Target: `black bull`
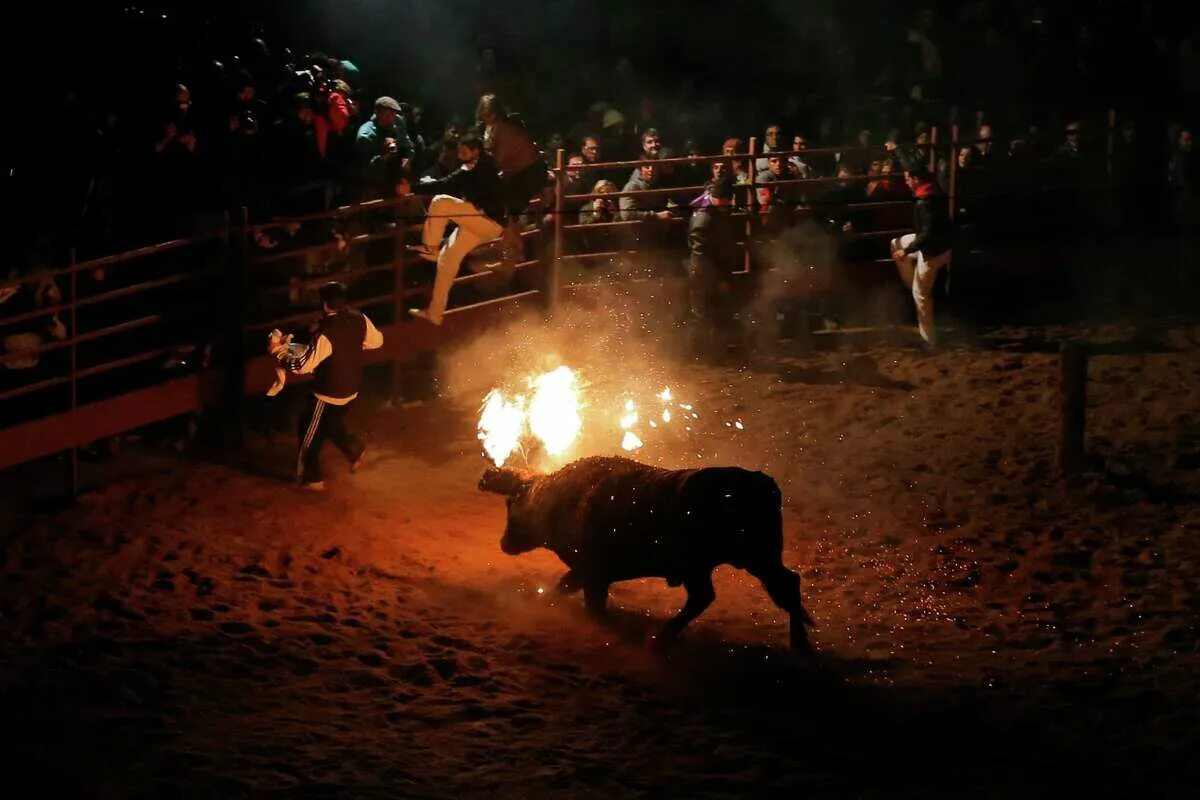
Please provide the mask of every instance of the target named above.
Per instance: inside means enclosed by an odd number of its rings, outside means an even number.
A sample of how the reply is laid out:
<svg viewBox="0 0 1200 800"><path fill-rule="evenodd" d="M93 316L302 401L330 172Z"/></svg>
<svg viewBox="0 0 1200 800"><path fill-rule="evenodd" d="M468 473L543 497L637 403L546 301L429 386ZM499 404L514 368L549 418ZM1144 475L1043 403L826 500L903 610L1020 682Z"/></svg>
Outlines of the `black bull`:
<svg viewBox="0 0 1200 800"><path fill-rule="evenodd" d="M715 595L711 575L716 566L729 564L758 577L774 603L790 615L790 646L804 651L809 648L806 626L814 623L802 605L799 576L782 563L781 493L775 481L766 474L732 467L669 471L615 456L580 459L549 475L535 475L512 469L488 468L478 488L507 496L507 521L500 548L511 556L545 546L570 568L558 583L558 592L569 593L582 589L589 612L603 614L612 582L645 577L663 577L671 586L683 585L688 593L684 608L662 628L664 638L674 637L713 602Z"/></svg>

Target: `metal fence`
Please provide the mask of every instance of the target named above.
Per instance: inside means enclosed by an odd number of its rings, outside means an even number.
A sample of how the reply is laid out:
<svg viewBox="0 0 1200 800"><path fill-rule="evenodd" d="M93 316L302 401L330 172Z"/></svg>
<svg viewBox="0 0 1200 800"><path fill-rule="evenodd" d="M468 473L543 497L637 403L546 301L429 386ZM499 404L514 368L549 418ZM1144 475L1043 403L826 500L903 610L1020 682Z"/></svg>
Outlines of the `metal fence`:
<svg viewBox="0 0 1200 800"><path fill-rule="evenodd" d="M472 254L484 266L455 280L455 293L488 287L490 292L451 304L441 328L408 320L407 305L429 290L432 266L409 254L404 245L419 238L421 207L410 198L371 201L295 218L250 225L245 209L205 235L171 241L51 270L48 277L67 284L60 301L0 318L0 334L62 314L66 337L0 355L0 367L33 356L42 362L27 381L0 387L0 468L69 449L72 486L77 477L77 449L82 445L166 418L197 411L223 398L263 390L272 382L272 362L262 354L266 331L304 326L319 317L313 289L331 279L349 285L353 307L367 310L385 334L385 347L370 359L394 363L392 392L400 393L400 364L490 324L499 316L536 307L553 316L562 303L564 263L639 255L636 237L598 247L585 234L633 230L648 223L638 220L583 225L567 218L566 205L602 195L566 193L565 152L556 152L551 206L534 211L535 222L524 233L528 255L521 263L500 265L499 255ZM756 270L755 249L769 225L758 195L755 161L765 156L751 137L747 152L662 159L657 165L671 167L738 161L748 164L744 203L735 213L744 223L742 274ZM878 242L908 231L908 200L847 203L844 208L862 222L846 238ZM865 183L878 176L777 180L770 189L818 190L836 183ZM880 147L840 147L774 152L771 156L821 158L854 152L886 154ZM703 185L606 194L609 198L700 195ZM183 347L193 348L193 369L170 373L154 366ZM582 172L636 168L642 161L571 165ZM955 127L949 149L951 198L957 193L954 148L963 143ZM814 214L812 203L802 203L788 212L792 221ZM927 157L935 168L940 152L935 128ZM669 229L683 227L684 215L661 221ZM687 250L682 229L676 242L681 255ZM11 380L24 370L3 370ZM12 410L24 402L23 419Z"/></svg>

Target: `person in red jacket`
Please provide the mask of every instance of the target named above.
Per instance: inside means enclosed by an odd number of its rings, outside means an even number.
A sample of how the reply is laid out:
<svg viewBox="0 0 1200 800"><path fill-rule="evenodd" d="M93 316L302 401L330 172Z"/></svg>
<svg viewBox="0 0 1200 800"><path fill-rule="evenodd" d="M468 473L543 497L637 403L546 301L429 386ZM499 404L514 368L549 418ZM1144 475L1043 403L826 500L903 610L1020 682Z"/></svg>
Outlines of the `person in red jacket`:
<svg viewBox="0 0 1200 800"><path fill-rule="evenodd" d="M939 192L931 174L923 165L915 164L905 171L906 184L913 193L914 232L891 240L892 255L902 280L912 293L917 314L919 333L928 348L936 345L933 292L939 271L950 263L951 255L952 235L945 196Z"/></svg>

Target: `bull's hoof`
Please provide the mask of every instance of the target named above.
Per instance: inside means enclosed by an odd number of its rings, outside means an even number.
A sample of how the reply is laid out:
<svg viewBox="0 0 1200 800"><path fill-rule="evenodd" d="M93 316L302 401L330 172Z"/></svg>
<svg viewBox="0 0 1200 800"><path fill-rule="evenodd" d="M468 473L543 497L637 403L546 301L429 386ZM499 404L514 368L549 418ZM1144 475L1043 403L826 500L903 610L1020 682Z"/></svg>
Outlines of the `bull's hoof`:
<svg viewBox="0 0 1200 800"><path fill-rule="evenodd" d="M555 588L556 592L561 595L568 595L580 591L583 587L582 581L571 571L567 571L559 580Z"/></svg>
<svg viewBox="0 0 1200 800"><path fill-rule="evenodd" d="M802 663L814 666L820 663L820 658L818 653L806 635L797 637L793 635L790 642L792 656L796 660Z"/></svg>

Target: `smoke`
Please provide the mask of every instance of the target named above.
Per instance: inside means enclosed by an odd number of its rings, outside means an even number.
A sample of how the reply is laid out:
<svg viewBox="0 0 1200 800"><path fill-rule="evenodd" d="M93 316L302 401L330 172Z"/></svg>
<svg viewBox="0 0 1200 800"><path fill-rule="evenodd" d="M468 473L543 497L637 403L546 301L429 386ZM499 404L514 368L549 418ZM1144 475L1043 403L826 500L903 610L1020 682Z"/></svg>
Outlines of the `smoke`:
<svg viewBox="0 0 1200 800"><path fill-rule="evenodd" d="M838 272L839 246L836 236L810 219L786 230L759 249L757 261L764 275L760 287L760 302L773 303L785 296L801 291L819 291L832 285Z"/></svg>
<svg viewBox="0 0 1200 800"><path fill-rule="evenodd" d="M470 343L444 355L439 364L439 382L445 397L466 407L479 408L488 392L497 388L509 396L530 394L529 379L566 365L574 371L581 390L583 429L578 442L563 456L562 461L589 455L625 453L621 443L631 430L648 448L635 454L660 460L674 450L690 450L683 443L700 429L692 430L699 414L695 407L694 371L683 354L683 333L677 323L684 297L682 282L675 280L649 280L619 285L579 286L555 320L547 321L539 312L531 312L503 326L489 330ZM561 464L537 462L527 452L528 464L549 469ZM628 423L630 403L636 411L636 423Z"/></svg>
<svg viewBox="0 0 1200 800"><path fill-rule="evenodd" d="M673 318L679 299L668 297L672 289L650 281L634 285L578 287L555 320L547 321L541 313L534 310L507 324L489 331L467 345L450 351L441 362L440 380L444 393L453 399L481 398L490 389L510 382L513 376L548 371L564 364L584 371L588 381L639 384L677 370L681 336Z"/></svg>
<svg viewBox="0 0 1200 800"><path fill-rule="evenodd" d="M756 259L759 277L755 295L749 306L751 315L772 335L783 333L773 322L777 322L795 306L798 298L826 293L840 281L839 256L839 244L835 235L811 220L806 220L800 224L788 229L762 246L757 252ZM797 324L806 325L808 319L800 319Z"/></svg>

